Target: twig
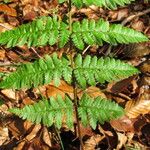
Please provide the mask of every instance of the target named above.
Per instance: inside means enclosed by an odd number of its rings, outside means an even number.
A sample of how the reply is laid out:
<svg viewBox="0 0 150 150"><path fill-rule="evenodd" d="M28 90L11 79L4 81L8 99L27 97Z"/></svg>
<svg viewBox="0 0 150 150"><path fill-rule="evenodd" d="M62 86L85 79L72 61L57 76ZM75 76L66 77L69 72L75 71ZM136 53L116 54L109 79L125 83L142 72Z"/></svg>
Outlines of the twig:
<svg viewBox="0 0 150 150"><path fill-rule="evenodd" d="M6 29L11 30L12 28L11 27L7 27L7 26L1 23L0 22L0 26L4 27Z"/></svg>
<svg viewBox="0 0 150 150"><path fill-rule="evenodd" d="M90 48L91 45L89 45L89 47L88 45L82 53L82 55L84 55L86 51Z"/></svg>
<svg viewBox="0 0 150 150"><path fill-rule="evenodd" d="M150 8L141 12L138 12L138 13L134 15L130 15L130 16L123 20L121 24L124 25L125 25L132 20L137 17L144 15L148 13L150 13Z"/></svg>
<svg viewBox="0 0 150 150"><path fill-rule="evenodd" d="M37 55L38 58L42 58L33 47L30 48L32 51L33 52Z"/></svg>
<svg viewBox="0 0 150 150"><path fill-rule="evenodd" d="M17 66L21 65L21 63L17 63L5 62L1 63L0 61L0 67L11 66Z"/></svg>

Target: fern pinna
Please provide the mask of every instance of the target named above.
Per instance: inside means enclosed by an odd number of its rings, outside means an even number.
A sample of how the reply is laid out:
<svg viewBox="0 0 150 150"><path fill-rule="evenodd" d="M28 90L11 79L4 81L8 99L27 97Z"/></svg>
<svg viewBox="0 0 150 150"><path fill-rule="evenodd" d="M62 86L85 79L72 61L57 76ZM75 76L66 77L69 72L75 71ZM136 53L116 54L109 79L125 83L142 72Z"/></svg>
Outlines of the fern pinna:
<svg viewBox="0 0 150 150"><path fill-rule="evenodd" d="M36 87L40 85L48 84L49 83L53 80L55 85L58 86L60 82L60 79L64 79L67 83L71 84L73 80L73 74L74 74L76 81L81 88L86 88L88 84L93 86L99 83L104 83L105 81L110 82L110 81L114 81L128 77L139 72L137 69L130 65L120 61L121 60L116 60L113 58L102 58L92 57L88 54L84 59L79 53L75 58L74 64L74 68L75 69L71 68L71 62L68 58L63 57L59 59L58 58L56 53L55 53L51 56L46 55L45 58L42 58L38 60L33 63L28 63L23 65L18 68L18 70L5 77L3 81L0 82L0 88L11 88L16 89L27 88Z"/></svg>
<svg viewBox="0 0 150 150"><path fill-rule="evenodd" d="M35 47L47 45L51 45L51 46L57 43L58 43L59 47L64 47L64 46L69 40L71 38L74 44L78 49L83 50L85 46L85 44L92 45L96 44L98 45L102 45L104 41L105 42L116 45L118 43L126 43L124 44L142 42L149 40L146 36L139 32L132 29L115 24L111 25L108 22L101 19L97 21L84 19L82 22L77 21L72 24L72 31L73 32L69 31L69 25L61 21L58 21L56 17L53 18L49 17L40 17L42 18L36 20L31 23L26 24L22 25L17 28L0 34L0 44L3 45L7 45L7 47L21 46L25 44L29 47L33 46Z"/></svg>
<svg viewBox="0 0 150 150"><path fill-rule="evenodd" d="M91 0L85 0L87 1L83 0L72 0L72 2L75 6L79 8L83 6L84 5L88 6L92 5L101 6L99 7L104 7L112 9L116 9L117 7L117 5L124 6L125 4L129 4L133 1L135 0L108 0L110 1L106 0L93 0L95 1ZM59 4L60 3L66 2L66 0L59 0Z"/></svg>
<svg viewBox="0 0 150 150"><path fill-rule="evenodd" d="M59 94L55 100L52 96L49 100L40 100L39 102L32 105L28 105L26 106L22 109L14 108L10 110L10 111L24 119L26 119L36 123L40 123L41 122L45 125L50 127L53 123L59 130L64 122L63 123L63 118L67 118L65 120L66 125L70 128L74 127L73 126L73 113L74 109L72 100L67 96L66 96L64 100L62 98ZM79 116L83 125L86 126L89 124L94 130L96 128L97 122L104 123L104 121L108 121L115 118L122 116L124 112L123 108L112 102L108 100L98 97L94 99L89 96L86 94L84 94L81 99L79 104L78 109Z"/></svg>

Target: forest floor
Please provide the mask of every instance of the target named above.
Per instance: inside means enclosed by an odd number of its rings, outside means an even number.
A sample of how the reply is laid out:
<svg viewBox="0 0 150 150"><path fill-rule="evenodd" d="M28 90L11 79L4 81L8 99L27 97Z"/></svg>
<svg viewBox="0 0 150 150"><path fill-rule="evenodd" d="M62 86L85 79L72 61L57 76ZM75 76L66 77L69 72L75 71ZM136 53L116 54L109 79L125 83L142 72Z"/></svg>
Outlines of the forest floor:
<svg viewBox="0 0 150 150"><path fill-rule="evenodd" d="M98 47L88 47L83 53L92 55L113 57L124 61L137 67L142 72L138 75L136 75L115 83L115 82L95 87L90 87L85 89L95 97L98 96L106 97L115 101L125 108L126 114L122 117L116 120L113 120L102 125L97 126L96 130L93 130L89 127L81 127L81 132L83 139L85 150L114 150L112 149L121 150L150 150L150 88L150 42L145 43L111 46L108 44ZM62 141L65 150L79 150L79 139L74 130L69 130L64 126L59 132L53 127L48 128L42 125L35 125L28 121L19 118L11 114L8 109L14 106L21 107L36 102L40 94L37 88L33 89L16 91L11 89L6 89L0 90L0 150L60 150ZM44 16L56 14L62 18L66 17L68 7L64 4L58 7L57 1L41 0L0 0L0 32L12 29L24 23L30 22L40 16ZM135 0L137 1L125 7L120 7L116 10L110 10L94 6L79 9L72 7L73 20L81 20L85 18L95 19L102 18L112 23L120 23L125 26L129 27L141 32L150 37L150 2L142 0ZM14 67L9 64L32 62L40 57L42 57L46 54L50 54L56 51L56 47L47 46L34 49L23 46L24 47L7 48L4 46L0 46L0 73L13 71ZM39 88L43 95L50 96L54 96L58 93L62 95L66 93L72 97L73 89L68 84L62 81L60 86L57 88L50 84ZM56 52L61 56L65 49L62 48Z"/></svg>

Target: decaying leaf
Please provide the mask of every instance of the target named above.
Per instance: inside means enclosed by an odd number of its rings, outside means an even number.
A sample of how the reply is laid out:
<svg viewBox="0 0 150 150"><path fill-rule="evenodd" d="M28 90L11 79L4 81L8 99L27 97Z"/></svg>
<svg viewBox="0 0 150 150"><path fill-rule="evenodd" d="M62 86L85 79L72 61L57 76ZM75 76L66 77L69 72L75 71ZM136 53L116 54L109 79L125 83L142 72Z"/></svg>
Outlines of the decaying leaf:
<svg viewBox="0 0 150 150"><path fill-rule="evenodd" d="M59 94L60 95L63 97L64 97L66 93L67 94L73 99L74 94L73 93L73 86L71 86L65 82L61 80L61 82L59 86L58 87L54 86L54 84L52 83L46 86L42 86L37 89L34 89L34 92L38 94L41 94L42 92L42 95L49 97L53 96L54 97ZM106 98L105 94L98 88L96 87L90 86L92 87L89 87L85 90L77 89L77 94L80 99L84 93L85 92L91 96L93 97L97 97L99 96L103 98Z"/></svg>
<svg viewBox="0 0 150 150"><path fill-rule="evenodd" d="M116 131L127 132L132 132L133 134L134 130L134 125L133 127L135 120L131 119L130 119L126 116L124 116L120 118L115 120L112 120L110 123L114 129L118 130Z"/></svg>
<svg viewBox="0 0 150 150"><path fill-rule="evenodd" d="M0 4L0 12L3 12L11 16L12 16L16 17L17 15L17 13L15 9L8 6L4 4Z"/></svg>
<svg viewBox="0 0 150 150"><path fill-rule="evenodd" d="M85 142L84 147L85 150L94 150L96 146L97 146L99 142L105 138L105 136L97 135L93 136L92 136Z"/></svg>
<svg viewBox="0 0 150 150"><path fill-rule="evenodd" d="M0 146L7 140L9 139L8 128L4 127L5 128L0 127Z"/></svg>
<svg viewBox="0 0 150 150"><path fill-rule="evenodd" d="M138 101L134 101L132 100L127 102L126 107L126 115L130 118L135 118L139 115L141 114L145 114L149 112L150 112L150 95L149 93L145 93L143 94L142 94Z"/></svg>

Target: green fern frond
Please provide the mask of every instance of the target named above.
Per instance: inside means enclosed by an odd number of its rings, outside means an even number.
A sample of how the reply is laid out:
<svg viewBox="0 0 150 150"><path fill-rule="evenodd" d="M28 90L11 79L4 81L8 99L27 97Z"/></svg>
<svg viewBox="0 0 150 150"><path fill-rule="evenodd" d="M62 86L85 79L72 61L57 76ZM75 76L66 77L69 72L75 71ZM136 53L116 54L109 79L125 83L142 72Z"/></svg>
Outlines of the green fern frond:
<svg viewBox="0 0 150 150"><path fill-rule="evenodd" d="M91 124L89 125L94 129L96 128L97 122L98 122L102 124L106 121L110 121L111 120L119 117L123 115L124 113L124 111L122 107L121 107L116 103L109 100L108 100L98 97L94 99L95 98L92 98L86 94L84 94L79 102L78 112L79 116L81 119L82 124L85 126L87 126L87 124Z"/></svg>
<svg viewBox="0 0 150 150"><path fill-rule="evenodd" d="M58 21L56 18L46 17L41 17L41 18L36 20L31 23L26 24L22 25L15 29L1 33L0 36L0 44L3 45L7 44L7 47L21 46L27 43L28 47L35 46L33 47L48 45L54 45L55 43L59 43L60 47L63 47L68 41L68 39L70 34L69 30L67 30L68 25L67 25L63 22Z"/></svg>
<svg viewBox="0 0 150 150"><path fill-rule="evenodd" d="M58 129L60 129L62 125L63 120L65 119L66 125L70 128L74 127L73 126L73 113L74 115L73 105L72 101L66 96L64 100L63 100L61 96L58 95L56 99L55 100L52 96L49 100L40 100L39 102L32 105L26 105L23 109L15 108L9 110L13 113L24 119L26 119L36 123L42 123L47 126L52 126L50 125L55 124ZM84 94L81 99L79 103L78 112L80 119L81 117L81 121L85 126L89 123L94 130L97 124L97 122L103 123L112 119L117 118L123 115L124 112L122 108L115 103L108 100L103 99L99 97L95 99L92 98L85 94Z"/></svg>
<svg viewBox="0 0 150 150"><path fill-rule="evenodd" d="M84 48L84 43L88 44L89 45L102 45L104 41L105 42L115 45L118 43L123 43L127 44L130 43L134 43L148 41L148 39L146 36L139 32L129 28L125 27L121 26L123 25L118 25L116 24L110 25L109 22L105 21L102 19L101 19L97 21L84 19L81 23L79 22L77 22L73 23L73 29L71 37L74 44L77 48L83 50Z"/></svg>
<svg viewBox="0 0 150 150"><path fill-rule="evenodd" d="M37 60L33 63L28 63L23 65L19 67L17 71L12 73L4 78L4 80L0 82L0 88L9 88L18 89L25 88L38 87L36 86L47 84L53 81L56 86L58 86L60 82L61 77L62 78L70 84L72 83L72 75L74 72L75 78L80 87L85 88L86 88L87 84L93 86L97 84L97 83L101 83L120 80L121 79L126 78L134 74L139 73L137 69L130 65L120 61L121 60L116 60L112 58L102 58L98 59L96 56L92 57L88 55L83 59L81 55L78 55L75 59L75 67L73 70L71 67L71 62L64 57L60 59L57 58L57 54L55 54L51 57L47 55L45 58Z"/></svg>
<svg viewBox="0 0 150 150"><path fill-rule="evenodd" d="M50 56L46 55L45 58L41 59L38 60L33 63L28 63L23 65L19 67L17 71L12 73L8 76L1 82L0 83L0 88L11 88L16 89L27 88L36 87L40 85L48 84L49 83L53 80L55 85L58 86L60 81L60 78L62 78L69 83L71 83L72 75L72 68L68 66L70 65L70 64L68 60L63 57L60 59L57 58L57 54L55 53L54 53L51 58Z"/></svg>
<svg viewBox="0 0 150 150"><path fill-rule="evenodd" d="M31 23L25 24L13 30L7 31L0 34L0 45L7 45L7 47L21 46L25 44L29 47L33 46L35 47L47 45L47 44L52 45L58 43L59 47L64 47L64 45L68 42L70 37L71 37L74 44L77 48L83 50L85 46L84 47L85 43L89 45L102 45L104 41L111 44L124 43L126 44L129 43L143 42L149 40L146 36L139 32L129 28L121 26L122 25L110 25L109 22L105 21L101 19L98 21L84 19L81 23L77 22L73 23L73 27L72 34L69 30L69 25L57 20L57 19L49 17L43 17L41 18L36 20Z"/></svg>
<svg viewBox="0 0 150 150"><path fill-rule="evenodd" d="M82 88L86 88L87 84L94 86L97 82L102 83L106 82L105 81L109 82L112 81L116 81L121 79L126 78L130 76L139 72L137 69L130 65L120 61L121 60L116 60L113 58L102 58L98 59L97 57L92 57L88 55L83 59L81 55L80 54L76 57L75 62L75 68L74 72L76 79L78 83Z"/></svg>
<svg viewBox="0 0 150 150"><path fill-rule="evenodd" d="M76 7L80 8L85 5L87 6L94 5L102 7L104 7L112 9L116 9L118 5L119 6L126 6L124 5L129 4L133 1L136 1L134 0L93 0L95 1L91 0L72 0L72 2ZM59 3L62 3L66 1L67 0L59 0Z"/></svg>
<svg viewBox="0 0 150 150"><path fill-rule="evenodd" d="M55 126L59 129L61 128L63 120L65 119L66 121L66 125L70 128L74 127L73 126L73 104L70 99L66 96L64 100L62 98L59 94L55 100L52 96L49 100L40 100L39 102L32 105L28 105L21 109L16 108L10 109L10 113L11 112L15 114L24 119L26 119L32 122L38 123L42 123L47 126L51 126L51 125L55 124Z"/></svg>

